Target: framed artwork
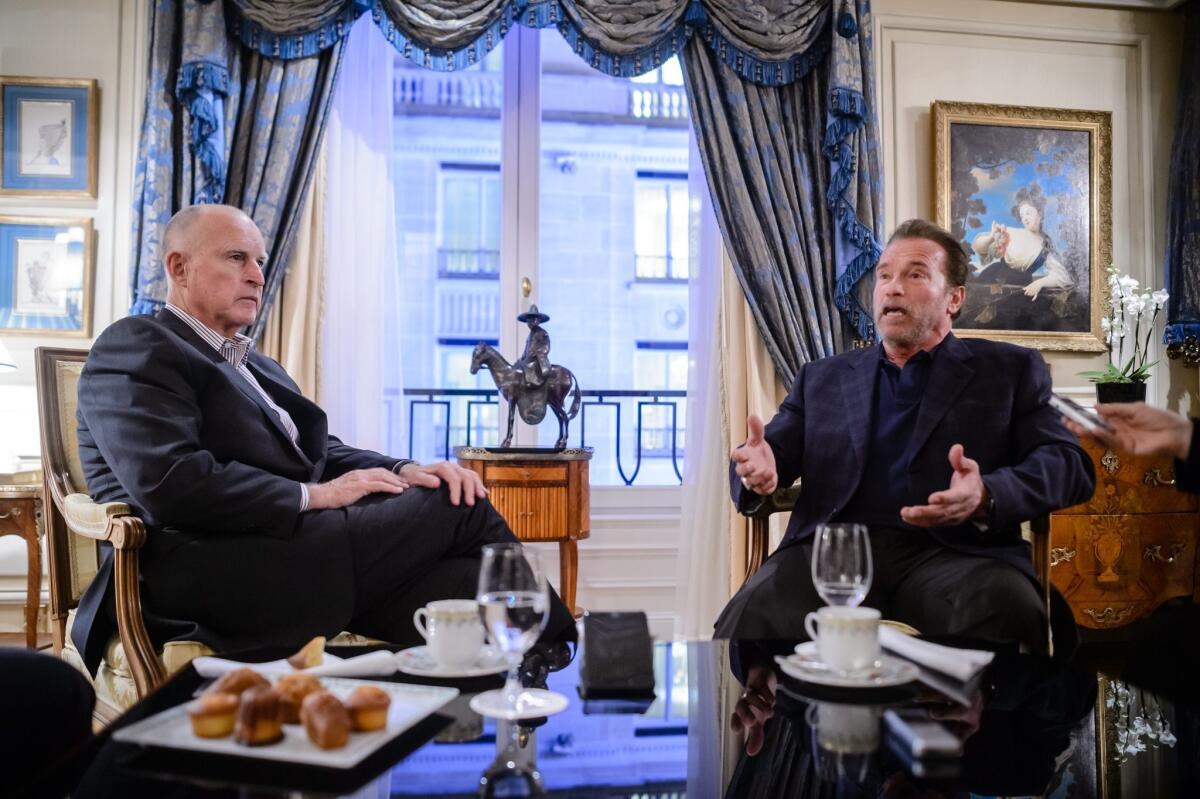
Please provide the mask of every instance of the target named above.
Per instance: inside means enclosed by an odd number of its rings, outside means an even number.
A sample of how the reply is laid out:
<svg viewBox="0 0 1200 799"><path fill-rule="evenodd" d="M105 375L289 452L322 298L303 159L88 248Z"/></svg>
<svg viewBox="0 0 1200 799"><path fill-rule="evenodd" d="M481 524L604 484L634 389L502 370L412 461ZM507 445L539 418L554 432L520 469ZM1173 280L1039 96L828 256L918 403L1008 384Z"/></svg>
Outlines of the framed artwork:
<svg viewBox="0 0 1200 799"><path fill-rule="evenodd" d="M1044 350L1105 351L1100 322L1107 293L1103 277L1111 261L1111 113L1104 112L935 101L933 107L936 219L960 241L971 258L966 300L954 327L957 334L1006 340Z"/></svg>
<svg viewBox="0 0 1200 799"><path fill-rule="evenodd" d="M44 335L89 337L91 333L92 293L94 274L94 258L93 227L90 219L66 219L38 217L0 216L0 335Z"/></svg>
<svg viewBox="0 0 1200 799"><path fill-rule="evenodd" d="M99 113L98 86L95 80L12 77L0 76L0 196L16 196L72 199L97 197L97 146Z"/></svg>

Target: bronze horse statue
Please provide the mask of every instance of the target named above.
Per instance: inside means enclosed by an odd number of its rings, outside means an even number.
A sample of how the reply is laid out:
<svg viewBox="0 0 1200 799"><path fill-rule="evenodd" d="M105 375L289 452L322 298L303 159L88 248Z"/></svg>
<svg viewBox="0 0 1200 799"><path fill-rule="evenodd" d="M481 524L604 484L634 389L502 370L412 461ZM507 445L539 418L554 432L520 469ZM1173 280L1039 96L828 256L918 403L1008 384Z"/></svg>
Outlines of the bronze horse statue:
<svg viewBox="0 0 1200 799"><path fill-rule="evenodd" d="M559 436L555 444L555 449L565 448L568 432L568 422L578 414L581 398L580 389L573 373L561 365L552 365L545 371L543 382L534 386L526 382L524 364L522 358L512 365L495 349L483 341L474 348L470 370L475 375L482 366L489 370L499 392L509 404L506 435L500 447L509 447L513 436L515 413L519 410L522 420L531 425L537 425L544 419L547 406L553 411L559 422ZM574 393L569 410L563 410L568 393Z"/></svg>

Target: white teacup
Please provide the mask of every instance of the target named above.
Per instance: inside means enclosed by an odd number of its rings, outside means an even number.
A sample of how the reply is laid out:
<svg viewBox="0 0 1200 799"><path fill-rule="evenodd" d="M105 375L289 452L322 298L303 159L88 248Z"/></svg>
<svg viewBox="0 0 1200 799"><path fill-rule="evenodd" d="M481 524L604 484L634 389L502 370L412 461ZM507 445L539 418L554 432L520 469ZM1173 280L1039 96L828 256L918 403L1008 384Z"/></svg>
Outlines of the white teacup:
<svg viewBox="0 0 1200 799"><path fill-rule="evenodd" d="M871 667L879 658L880 652L878 630L881 614L877 609L857 607L829 606L807 614L804 622L807 633L816 643L822 661L833 669L841 671L852 671Z"/></svg>
<svg viewBox="0 0 1200 799"><path fill-rule="evenodd" d="M415 611L413 617L414 624L424 639L430 653L440 666L451 668L465 668L475 663L484 644L484 632L477 604L474 600L451 599L434 601Z"/></svg>
<svg viewBox="0 0 1200 799"><path fill-rule="evenodd" d="M816 731L819 745L827 751L845 754L874 752L879 743L881 707L869 705L849 705L834 703L818 702L809 706L806 716L809 726Z"/></svg>

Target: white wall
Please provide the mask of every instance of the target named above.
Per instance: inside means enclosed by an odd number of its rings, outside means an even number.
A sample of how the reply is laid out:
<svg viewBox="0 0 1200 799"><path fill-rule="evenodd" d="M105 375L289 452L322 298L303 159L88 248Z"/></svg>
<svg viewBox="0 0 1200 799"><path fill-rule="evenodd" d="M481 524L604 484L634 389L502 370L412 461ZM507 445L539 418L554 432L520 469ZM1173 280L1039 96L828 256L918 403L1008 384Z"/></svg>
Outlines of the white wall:
<svg viewBox="0 0 1200 799"><path fill-rule="evenodd" d="M1181 17L1172 13L1122 11L988 0L874 0L875 42L888 228L909 217L934 218L931 101L942 100L1111 111L1112 115L1113 263L1145 284L1161 289L1165 225L1165 201L1179 59ZM1056 390L1094 401L1094 388L1075 373L1104 366L1105 356L1076 353L1046 353ZM1186 411L1196 378L1196 371L1162 364L1150 385L1150 400Z"/></svg>
<svg viewBox="0 0 1200 799"><path fill-rule="evenodd" d="M136 120L141 113L146 12L144 0L0 0L0 74L11 76L97 78L100 98L98 197L94 200L30 200L23 198L0 198L0 213L92 218L96 234L96 279L94 285L93 336L125 311L128 305L126 274L133 166L135 156ZM92 339L6 335L3 341L16 360L18 371L0 374L0 472L11 468L12 456L36 455L40 451L34 384L33 349L38 346L87 347ZM25 544L13 535L0 539L0 631L20 629L19 615L11 609L11 601L24 602Z"/></svg>

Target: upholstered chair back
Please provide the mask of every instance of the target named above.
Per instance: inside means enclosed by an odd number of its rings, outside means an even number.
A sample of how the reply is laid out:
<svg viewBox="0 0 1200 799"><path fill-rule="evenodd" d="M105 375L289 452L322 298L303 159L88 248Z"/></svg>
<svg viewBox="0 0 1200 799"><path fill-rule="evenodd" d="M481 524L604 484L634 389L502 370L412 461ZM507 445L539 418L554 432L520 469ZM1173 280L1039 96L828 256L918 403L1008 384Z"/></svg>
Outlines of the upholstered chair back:
<svg viewBox="0 0 1200 799"><path fill-rule="evenodd" d="M88 350L41 347L36 352L37 380L43 467L47 495L44 502L51 584L51 618L55 621L66 618L67 612L78 604L79 598L98 570L98 547L94 540L71 534L63 520L56 497L63 498L76 493L87 494L87 488L80 457L77 435L78 383Z"/></svg>

